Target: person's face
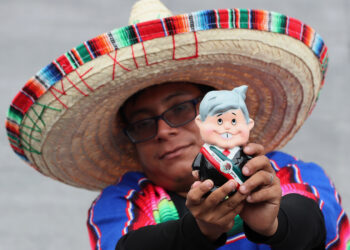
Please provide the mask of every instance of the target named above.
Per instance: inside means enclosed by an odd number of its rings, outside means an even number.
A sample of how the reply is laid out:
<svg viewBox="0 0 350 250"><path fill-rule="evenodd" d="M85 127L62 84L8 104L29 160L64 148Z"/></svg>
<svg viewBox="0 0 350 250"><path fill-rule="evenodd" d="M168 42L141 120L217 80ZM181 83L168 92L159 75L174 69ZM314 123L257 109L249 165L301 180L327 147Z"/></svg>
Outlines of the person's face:
<svg viewBox="0 0 350 250"><path fill-rule="evenodd" d="M198 128L195 123L194 120L183 126L175 128L170 127L163 119L158 119L158 131L155 137L147 141L135 144L139 160L147 177L156 184L161 186L168 190L179 192L187 192L192 184L194 180L192 176L192 163L195 157L198 153L203 143L200 137ZM124 113L129 123L132 123L162 114L164 111L178 104L201 96L201 91L194 85L183 83L167 83L146 89L133 100L126 103Z"/></svg>
<svg viewBox="0 0 350 250"><path fill-rule="evenodd" d="M196 122L200 130L200 134L204 142L218 146L227 149L245 145L248 142L250 130L252 129L254 124L251 118L248 125L241 109L232 109L223 113L219 113L212 116L207 116L206 121L201 121L200 117L197 115Z"/></svg>

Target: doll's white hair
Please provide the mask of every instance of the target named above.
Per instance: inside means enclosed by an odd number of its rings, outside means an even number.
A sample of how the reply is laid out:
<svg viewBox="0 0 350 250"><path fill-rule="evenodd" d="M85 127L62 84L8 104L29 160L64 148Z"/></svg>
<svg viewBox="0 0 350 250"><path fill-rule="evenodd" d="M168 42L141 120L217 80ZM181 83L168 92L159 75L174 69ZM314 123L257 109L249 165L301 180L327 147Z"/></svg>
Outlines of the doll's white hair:
<svg viewBox="0 0 350 250"><path fill-rule="evenodd" d="M247 123L249 123L249 112L245 103L247 87L249 86L243 85L242 86L235 88L232 90L219 90L211 91L206 94L202 100L199 109L200 120L204 121L208 116L212 116L219 113L224 113L232 109L241 109Z"/></svg>

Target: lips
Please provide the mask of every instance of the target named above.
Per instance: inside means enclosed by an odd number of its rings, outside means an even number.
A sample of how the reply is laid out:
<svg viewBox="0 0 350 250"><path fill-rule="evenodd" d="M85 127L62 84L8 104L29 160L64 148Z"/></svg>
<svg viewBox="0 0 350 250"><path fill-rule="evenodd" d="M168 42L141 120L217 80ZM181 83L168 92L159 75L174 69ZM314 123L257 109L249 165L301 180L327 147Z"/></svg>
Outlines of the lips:
<svg viewBox="0 0 350 250"><path fill-rule="evenodd" d="M231 139L232 138L232 134L225 132L227 133L223 133L219 135L224 139Z"/></svg>
<svg viewBox="0 0 350 250"><path fill-rule="evenodd" d="M185 145L183 146L179 146L172 149L167 150L165 151L161 154L160 154L159 158L160 160L165 159L171 159L176 157L180 155L181 155L183 149L185 149L191 145Z"/></svg>

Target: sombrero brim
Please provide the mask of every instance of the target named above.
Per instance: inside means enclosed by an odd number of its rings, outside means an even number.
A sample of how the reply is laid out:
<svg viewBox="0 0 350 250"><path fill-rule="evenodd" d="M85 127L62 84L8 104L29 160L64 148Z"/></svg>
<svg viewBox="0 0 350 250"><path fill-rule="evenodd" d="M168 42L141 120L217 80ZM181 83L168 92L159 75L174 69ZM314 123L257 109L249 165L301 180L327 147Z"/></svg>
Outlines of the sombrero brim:
<svg viewBox="0 0 350 250"><path fill-rule="evenodd" d="M251 135L251 141L263 144L267 152L280 148L288 142L299 129L314 107L319 91L323 84L327 63L327 49L322 39L312 28L295 19L273 12L259 10L230 9L203 11L145 22L117 29L90 40L69 51L44 68L28 81L14 99L9 109L6 126L10 143L15 152L41 173L70 185L91 189L101 189L115 182L125 171L140 170L133 147L123 134L117 112L126 99L143 88L166 82L174 82L183 81L209 85L219 89L228 89L245 84L249 86L246 100L250 114L256 125Z"/></svg>

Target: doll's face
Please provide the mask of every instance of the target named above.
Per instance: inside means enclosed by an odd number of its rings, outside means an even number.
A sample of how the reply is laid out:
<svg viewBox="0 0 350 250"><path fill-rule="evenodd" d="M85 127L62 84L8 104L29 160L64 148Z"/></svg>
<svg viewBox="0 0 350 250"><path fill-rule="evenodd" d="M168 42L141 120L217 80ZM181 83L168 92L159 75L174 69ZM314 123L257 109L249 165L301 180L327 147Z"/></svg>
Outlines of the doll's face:
<svg viewBox="0 0 350 250"><path fill-rule="evenodd" d="M201 121L199 116L196 117L196 123L200 130L201 136L204 142L218 146L222 148L233 148L237 146L243 146L248 142L250 130L253 128L254 124L253 120L251 118L247 124L247 122L241 110L239 109L232 109L223 113L219 113L212 116L208 116L205 121Z"/></svg>

